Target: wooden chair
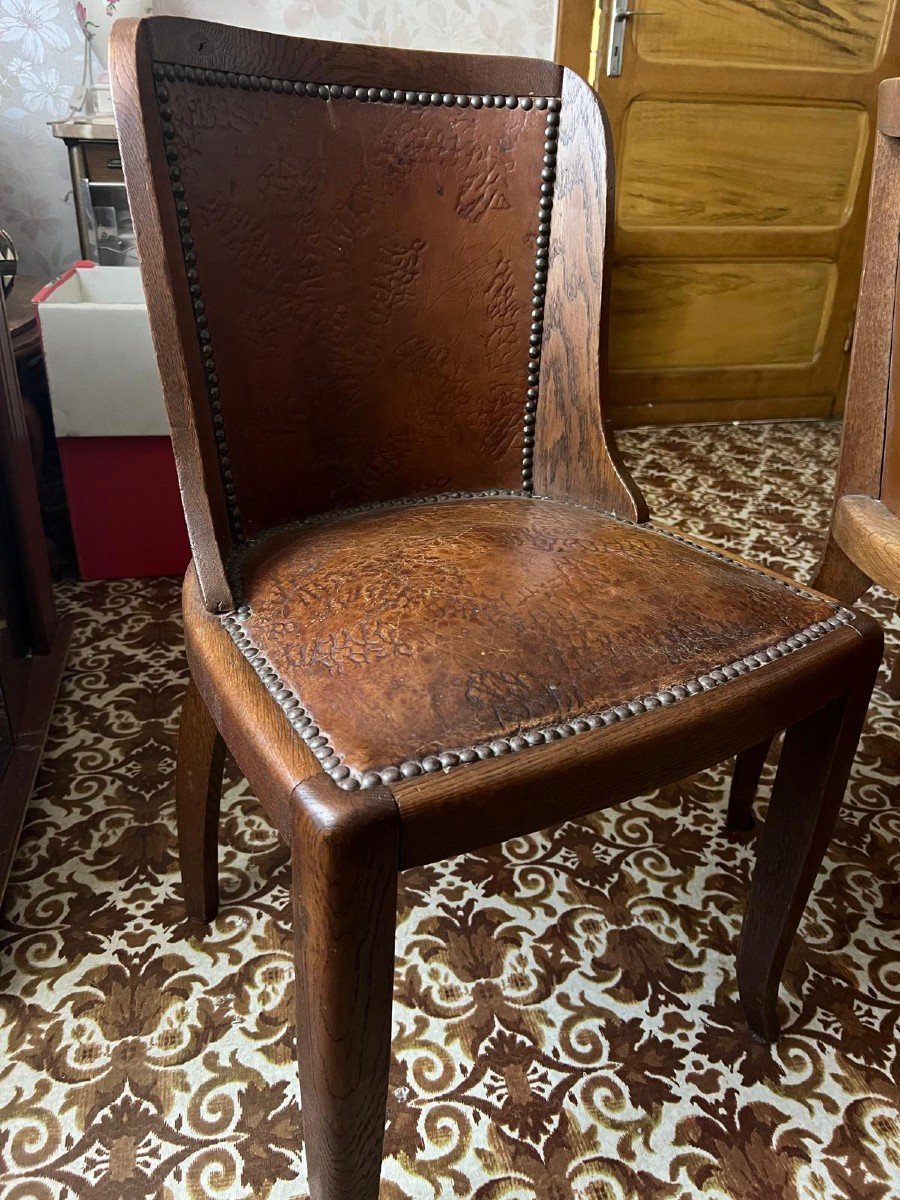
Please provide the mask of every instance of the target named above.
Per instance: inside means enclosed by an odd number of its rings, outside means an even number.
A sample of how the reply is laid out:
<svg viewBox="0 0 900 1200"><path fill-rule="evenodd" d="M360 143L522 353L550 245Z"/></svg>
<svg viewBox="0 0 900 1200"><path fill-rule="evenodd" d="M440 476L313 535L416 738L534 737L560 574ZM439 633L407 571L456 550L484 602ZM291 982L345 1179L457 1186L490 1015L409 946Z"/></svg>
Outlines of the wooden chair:
<svg viewBox="0 0 900 1200"><path fill-rule="evenodd" d="M900 596L900 414L894 398L900 382L900 359L893 353L900 317L897 300L900 253L900 78L884 80L880 85L876 139L864 259L832 516L825 548L811 586L850 605L875 582ZM752 806L771 743L769 739L740 756L733 777L729 805L729 822L735 830L753 827ZM893 696L900 698L900 659L887 686Z"/></svg>
<svg viewBox="0 0 900 1200"><path fill-rule="evenodd" d="M299 1064L311 1194L314 1200L374 1200L378 1191L390 1047L397 872L583 815L698 771L788 729L738 948L737 976L748 1023L759 1038L775 1039L779 976L836 817L881 653L881 632L872 620L777 576L647 522L646 505L619 458L602 410L611 182L609 139L600 103L579 76L546 62L399 51L292 39L180 19L118 22L113 37L113 89L127 181L194 557L183 594L191 678L181 722L177 791L180 852L188 912L206 922L217 911L216 842L224 744L292 850Z"/></svg>
<svg viewBox="0 0 900 1200"><path fill-rule="evenodd" d="M815 586L851 604L875 581L900 596L900 415L896 393L900 384L900 356L894 354L900 316L897 303L900 220L900 79L884 80L879 91L878 125L866 245L832 521L824 554L815 576Z"/></svg>

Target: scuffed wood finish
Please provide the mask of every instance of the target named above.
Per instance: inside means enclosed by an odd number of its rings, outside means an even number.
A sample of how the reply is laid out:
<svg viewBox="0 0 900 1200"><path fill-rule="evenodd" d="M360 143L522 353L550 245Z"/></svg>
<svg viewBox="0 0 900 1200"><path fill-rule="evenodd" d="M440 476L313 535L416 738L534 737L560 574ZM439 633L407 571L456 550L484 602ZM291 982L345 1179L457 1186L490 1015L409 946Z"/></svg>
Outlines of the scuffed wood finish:
<svg viewBox="0 0 900 1200"><path fill-rule="evenodd" d="M179 855L186 908L190 917L200 922L211 921L218 909L218 827L225 754L225 746L193 680L190 680L182 705L177 754L176 799Z"/></svg>
<svg viewBox="0 0 900 1200"><path fill-rule="evenodd" d="M315 1200L378 1200L390 1058L392 993L400 829L396 805L387 788L368 793L364 804L336 787L332 781L322 776L299 787L295 796L292 853L298 1052L310 1191Z"/></svg>
<svg viewBox="0 0 900 1200"><path fill-rule="evenodd" d="M900 251L895 240L893 247L887 247L896 256L898 265L895 285L890 377L888 385L881 478L880 498L891 512L900 515L900 352L900 307L896 302L897 290L900 286ZM895 157L900 153L900 79L884 81L879 96L879 125L881 136L886 137ZM889 179L893 190L893 218L896 238L900 235L900 168L892 162L894 169Z"/></svg>
<svg viewBox="0 0 900 1200"><path fill-rule="evenodd" d="M773 1042L778 1037L777 994L784 963L833 830L856 749L882 653L881 637L873 636L866 641L865 654L859 658L852 688L788 729L760 843L738 950L738 981L741 1000L751 1028L762 1041Z"/></svg>
<svg viewBox="0 0 900 1200"><path fill-rule="evenodd" d="M886 441L886 427L892 427L892 369L897 370L894 346L898 276L898 230L900 226L900 141L879 132L876 147L865 252L853 346L845 417L835 493L835 508L825 551L814 577L814 586L849 603L854 601L869 587L871 579L861 561L857 561L852 532L853 506L841 513L842 534L838 532L838 513L844 497L869 497L880 500L885 482L891 495L896 471L889 469L896 449ZM899 81L894 80L883 89L884 123L890 125Z"/></svg>
<svg viewBox="0 0 900 1200"><path fill-rule="evenodd" d="M889 511L900 516L900 352L900 307L895 302L890 375L887 397L880 485L880 499ZM900 265L898 265L897 285L900 289Z"/></svg>
<svg viewBox="0 0 900 1200"><path fill-rule="evenodd" d="M612 233L613 181L609 138L604 112L586 83L567 68L564 72L555 195L550 238L550 268L545 299L541 381L535 443L534 487L537 494L588 504L637 522L648 519L646 503L619 456L610 424L604 416L603 395L607 373L610 267L607 239Z"/></svg>
<svg viewBox="0 0 900 1200"><path fill-rule="evenodd" d="M898 199L900 195L900 143L881 134L875 152L865 254L859 292L859 303L854 336L837 487L839 493L877 495L881 476L885 423L885 409L889 387L898 268Z"/></svg>

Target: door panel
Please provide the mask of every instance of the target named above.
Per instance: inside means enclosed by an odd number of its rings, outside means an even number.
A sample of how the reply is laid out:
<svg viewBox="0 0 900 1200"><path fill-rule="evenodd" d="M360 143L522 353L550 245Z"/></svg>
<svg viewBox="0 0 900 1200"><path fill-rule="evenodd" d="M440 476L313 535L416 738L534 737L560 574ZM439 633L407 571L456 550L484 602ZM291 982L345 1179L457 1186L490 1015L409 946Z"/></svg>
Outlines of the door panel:
<svg viewBox="0 0 900 1200"><path fill-rule="evenodd" d="M895 0L630 0L618 77L606 75L613 0L597 11L588 0L559 0L562 61L589 75L609 112L618 174L608 395L615 424L833 415L841 410L862 258L877 88L881 78L900 74L900 41Z"/></svg>
<svg viewBox="0 0 900 1200"><path fill-rule="evenodd" d="M832 263L800 260L793 262L737 261L694 262L671 259L624 262L614 277L611 358L612 369L644 371L810 364L818 354L832 306L837 273Z"/></svg>
<svg viewBox="0 0 900 1200"><path fill-rule="evenodd" d="M627 108L618 191L618 219L623 228L745 227L836 228L851 216L867 142L868 126L866 110L858 106L789 105L756 102L661 99L638 99ZM729 159L723 162L722 145L730 146Z"/></svg>
<svg viewBox="0 0 900 1200"><path fill-rule="evenodd" d="M739 66L755 65L803 70L870 71L879 57L886 29L892 15L893 0L829 0L820 4L802 0L677 0L664 5L652 4L653 8L665 9L664 20L640 23L637 32L637 52L643 59L671 63L711 63Z"/></svg>

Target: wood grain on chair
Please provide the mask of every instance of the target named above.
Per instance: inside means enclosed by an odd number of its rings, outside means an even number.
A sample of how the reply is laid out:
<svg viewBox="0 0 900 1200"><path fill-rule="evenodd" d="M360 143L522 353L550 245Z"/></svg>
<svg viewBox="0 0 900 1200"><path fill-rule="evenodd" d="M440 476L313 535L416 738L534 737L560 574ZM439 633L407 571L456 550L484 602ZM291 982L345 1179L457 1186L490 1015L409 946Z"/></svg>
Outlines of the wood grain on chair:
<svg viewBox="0 0 900 1200"><path fill-rule="evenodd" d="M900 594L900 432L898 428L897 391L900 357L896 354L898 313L897 300L900 222L900 79L888 79L880 85L878 123L866 243L831 527L826 547L814 579L814 586L851 604L875 581Z"/></svg>
<svg viewBox="0 0 900 1200"><path fill-rule="evenodd" d="M418 53L293 39L182 19L118 22L113 37L113 86L123 157L193 551L183 602L191 675L178 752L179 833L187 910L200 921L216 912L215 839L224 744L292 850L298 1046L312 1200L373 1200L378 1195L388 1068L397 872L616 803L788 733L746 915L737 973L747 1019L757 1037L775 1039L779 975L837 814L881 652L881 631L865 616L778 576L648 523L644 500L619 457L603 410L611 168L603 109L580 78L547 62Z"/></svg>

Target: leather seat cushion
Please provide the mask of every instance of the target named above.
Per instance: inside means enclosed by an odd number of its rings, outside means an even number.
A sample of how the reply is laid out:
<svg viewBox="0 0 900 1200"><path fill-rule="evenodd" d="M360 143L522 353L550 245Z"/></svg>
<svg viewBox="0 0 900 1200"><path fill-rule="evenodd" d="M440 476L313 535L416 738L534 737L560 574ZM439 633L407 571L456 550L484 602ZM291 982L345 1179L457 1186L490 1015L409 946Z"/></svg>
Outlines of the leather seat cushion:
<svg viewBox="0 0 900 1200"><path fill-rule="evenodd" d="M444 767L582 731L649 708L682 700L805 646L842 622L842 610L764 573L694 547L675 536L563 503L512 494L402 504L322 518L276 532L240 554L233 568L244 605L237 617L224 618L229 632L331 774L348 788Z"/></svg>

